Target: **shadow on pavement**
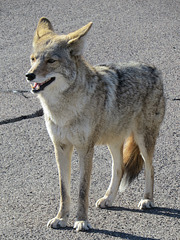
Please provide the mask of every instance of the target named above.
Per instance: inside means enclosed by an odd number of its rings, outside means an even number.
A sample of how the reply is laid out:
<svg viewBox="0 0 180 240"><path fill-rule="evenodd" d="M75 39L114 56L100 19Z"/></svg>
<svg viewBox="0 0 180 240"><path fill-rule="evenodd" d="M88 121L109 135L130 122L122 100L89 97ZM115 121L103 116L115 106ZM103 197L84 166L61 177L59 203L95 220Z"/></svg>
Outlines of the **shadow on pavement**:
<svg viewBox="0 0 180 240"><path fill-rule="evenodd" d="M166 208L156 207L149 209L142 210L138 209L132 209L121 207L112 207L108 208L108 210L113 211L124 211L135 212L142 213L142 212L155 215L160 215L170 217L176 218L180 219L180 210L176 209Z"/></svg>
<svg viewBox="0 0 180 240"><path fill-rule="evenodd" d="M83 231L84 233L91 234L91 233L100 234L113 237L117 237L122 239L139 240L160 240L156 238L147 238L131 234L127 233L120 232L116 231L112 231L104 229L99 229L93 228L87 231ZM77 234L79 233L75 233L75 230L71 227L64 227L66 228L54 229L52 230L58 230L56 231L61 230L61 231L65 230L74 231L74 233Z"/></svg>
<svg viewBox="0 0 180 240"><path fill-rule="evenodd" d="M88 232L92 233L90 232L102 234L114 237L118 237L122 239L143 240L159 240L156 238L147 238L131 234L127 233L120 232L116 231L112 231L101 229L92 229Z"/></svg>

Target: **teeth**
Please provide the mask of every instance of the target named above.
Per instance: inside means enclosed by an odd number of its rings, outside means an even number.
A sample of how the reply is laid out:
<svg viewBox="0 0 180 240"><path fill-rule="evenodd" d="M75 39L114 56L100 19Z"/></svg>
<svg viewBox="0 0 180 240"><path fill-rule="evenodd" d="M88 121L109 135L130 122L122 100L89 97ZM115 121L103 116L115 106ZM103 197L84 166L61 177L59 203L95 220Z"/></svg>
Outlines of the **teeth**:
<svg viewBox="0 0 180 240"><path fill-rule="evenodd" d="M39 83L36 87L36 90L39 90L40 88Z"/></svg>
<svg viewBox="0 0 180 240"><path fill-rule="evenodd" d="M39 90L40 86L38 83L34 83L34 85L31 84L31 88L34 89Z"/></svg>

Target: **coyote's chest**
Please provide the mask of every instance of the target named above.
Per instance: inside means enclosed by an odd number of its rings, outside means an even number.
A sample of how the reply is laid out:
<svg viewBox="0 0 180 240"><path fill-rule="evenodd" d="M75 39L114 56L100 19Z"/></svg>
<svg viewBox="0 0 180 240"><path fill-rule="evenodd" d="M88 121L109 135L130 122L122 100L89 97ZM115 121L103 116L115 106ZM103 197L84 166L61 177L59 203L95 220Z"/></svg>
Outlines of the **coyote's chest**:
<svg viewBox="0 0 180 240"><path fill-rule="evenodd" d="M80 121L81 123L83 119L83 114L85 110L85 107L87 99L85 100L83 95L78 96L73 96L73 93L71 97L57 96L55 93L44 97L40 96L39 97L39 98L45 114L48 118L50 118L53 123L62 128L67 127L71 127L71 125L75 125L75 124L79 125Z"/></svg>

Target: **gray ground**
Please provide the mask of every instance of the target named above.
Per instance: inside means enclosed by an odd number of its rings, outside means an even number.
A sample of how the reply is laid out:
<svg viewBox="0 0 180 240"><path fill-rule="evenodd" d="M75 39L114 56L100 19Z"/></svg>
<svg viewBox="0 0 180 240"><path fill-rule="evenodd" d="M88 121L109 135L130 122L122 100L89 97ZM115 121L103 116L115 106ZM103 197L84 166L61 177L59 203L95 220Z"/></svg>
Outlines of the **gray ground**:
<svg viewBox="0 0 180 240"><path fill-rule="evenodd" d="M179 145L180 135L179 121L180 117L180 47L179 43L180 31L180 0L105 0L101 1L93 0L50 0L0 0L0 9L1 32L0 41L0 80L1 84L0 91L0 176L0 239L93 239L178 239L180 211L179 186L180 167L179 163L180 157ZM53 147L45 128L43 117L38 111L41 107L38 100L30 93L23 93L2 92L8 90L30 90L29 86L25 79L25 74L29 67L29 58L33 34L39 18L43 16L48 17L52 22L56 31L60 33L67 33L77 29L90 21L94 23L90 33L87 49L85 56L92 64L123 61L136 60L155 64L163 73L165 89L167 100L167 107L165 119L162 125L156 148L154 159L155 173L155 200L156 208L152 210L141 211L136 207L143 194L144 182L143 172L124 193L118 195L113 208L106 210L95 209L95 201L104 194L110 180L111 167L110 156L106 147L97 147L95 153L90 196L89 219L93 228L90 232L74 233L72 228L77 208L77 197L79 173L77 153L74 152L72 164L72 209L67 229L55 230L46 227L47 221L57 213L59 197L58 175L53 151Z"/></svg>

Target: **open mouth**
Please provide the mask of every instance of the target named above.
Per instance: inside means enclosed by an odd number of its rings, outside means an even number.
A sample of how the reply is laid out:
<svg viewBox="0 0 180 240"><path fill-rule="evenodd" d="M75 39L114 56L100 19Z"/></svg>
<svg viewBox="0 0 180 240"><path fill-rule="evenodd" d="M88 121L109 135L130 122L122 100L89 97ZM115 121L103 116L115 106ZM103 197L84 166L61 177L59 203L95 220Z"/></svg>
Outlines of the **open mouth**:
<svg viewBox="0 0 180 240"><path fill-rule="evenodd" d="M36 93L40 91L44 90L45 87L52 83L55 79L55 77L53 77L47 80L42 83L33 83L35 84L31 85L32 91L34 93Z"/></svg>

